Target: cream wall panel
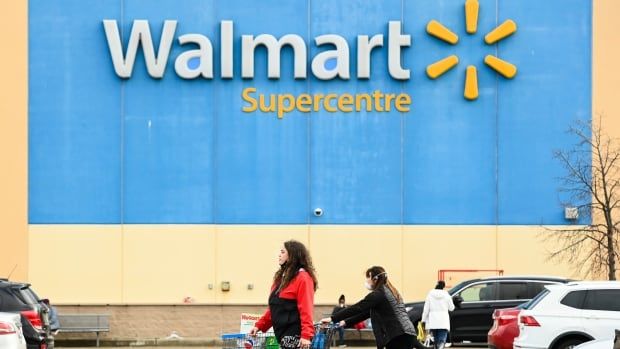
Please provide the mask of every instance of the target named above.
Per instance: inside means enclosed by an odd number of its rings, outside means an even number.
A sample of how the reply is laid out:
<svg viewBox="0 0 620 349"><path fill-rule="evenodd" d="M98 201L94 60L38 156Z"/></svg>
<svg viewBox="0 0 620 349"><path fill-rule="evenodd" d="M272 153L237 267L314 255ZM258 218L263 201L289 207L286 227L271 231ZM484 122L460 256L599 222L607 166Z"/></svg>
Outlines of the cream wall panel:
<svg viewBox="0 0 620 349"><path fill-rule="evenodd" d="M347 303L352 304L366 295L368 291L364 288L365 272L369 267L377 265L385 268L389 278L396 288L402 291L402 226L322 226L311 226L310 246L315 266L318 272L319 288L315 296L315 303L320 304L336 304L341 293L346 295Z"/></svg>
<svg viewBox="0 0 620 349"><path fill-rule="evenodd" d="M0 255L0 277L6 277L10 274L12 280L28 281L28 255L27 182L28 178L27 169L27 97L28 63L27 47L28 27L27 16L28 4L26 0L3 1L0 7L0 42L2 42L2 52L0 60L0 162L2 173L0 188L2 195L0 202L0 241L3 249Z"/></svg>
<svg viewBox="0 0 620 349"><path fill-rule="evenodd" d="M508 271L512 274L543 275L550 275L579 278L567 264L548 260L547 255L554 247L554 240L545 241L544 236L550 233L543 228L535 226L498 226L499 233L498 246L498 262L500 267Z"/></svg>
<svg viewBox="0 0 620 349"><path fill-rule="evenodd" d="M215 300L219 303L234 304L249 303L266 304L274 274L279 266L277 258L280 248L285 241L292 239L298 240L308 246L308 226L275 225L271 226L219 225L216 229L216 243L217 247L216 256L216 273L215 282L216 296ZM230 285L230 291L222 292L220 286L222 281L228 281ZM248 289L249 284L253 285L253 289Z"/></svg>
<svg viewBox="0 0 620 349"><path fill-rule="evenodd" d="M522 226L498 227L490 226L282 226L135 225L115 226L31 226L30 249L30 279L41 294L65 304L85 303L180 304L186 296L201 304L266 304L273 275L277 268L277 254L283 242L290 239L300 240L309 248L316 268L319 286L314 303L325 305L335 304L339 294L345 294L350 305L366 295L364 271L371 265L381 265L387 269L390 279L402 294L406 301L421 300L434 285L439 269L503 269L506 275L524 274L572 276L566 265L546 261L546 252L550 246L542 241L538 227ZM481 273L450 273L447 281L450 286L468 278L493 275L493 271ZM221 281L230 281L231 289L227 292L221 290ZM53 259L48 253L54 251Z"/></svg>
<svg viewBox="0 0 620 349"><path fill-rule="evenodd" d="M497 269L496 260L496 230L494 226L406 226L404 230L404 243L406 251L403 262L405 275L405 284L403 289L407 299L423 300L427 292L435 286L439 269ZM468 279L474 276L480 276L480 273L472 274L465 273L461 274L451 273L446 281L448 285L454 285L460 280ZM493 273L486 273L486 275L493 275Z"/></svg>
<svg viewBox="0 0 620 349"><path fill-rule="evenodd" d="M49 298L56 304L79 304L121 303L122 278L121 269L122 258L121 249L121 226L75 225L30 225L29 230L29 279L40 296Z"/></svg>
<svg viewBox="0 0 620 349"><path fill-rule="evenodd" d="M212 303L215 299L215 290L207 288L209 284L215 284L215 259L216 253L215 234L213 226L203 225L123 225L124 243L123 256L124 260L123 287L123 298L124 302L135 304L145 303L149 304L168 303L174 304L183 303L186 297L190 297L195 303Z"/></svg>

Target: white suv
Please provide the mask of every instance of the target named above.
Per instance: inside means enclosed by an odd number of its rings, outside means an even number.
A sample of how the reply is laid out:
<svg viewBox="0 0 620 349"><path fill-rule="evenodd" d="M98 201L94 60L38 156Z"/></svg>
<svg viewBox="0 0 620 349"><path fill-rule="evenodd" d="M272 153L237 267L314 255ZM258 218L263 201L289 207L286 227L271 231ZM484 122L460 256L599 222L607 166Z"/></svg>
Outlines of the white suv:
<svg viewBox="0 0 620 349"><path fill-rule="evenodd" d="M604 282L590 281L588 282L572 282L567 284L549 285L520 312L518 320L520 333L514 342L514 349L534 348L566 349L594 339L614 339L615 329L620 329L620 282L608 281Z"/></svg>
<svg viewBox="0 0 620 349"><path fill-rule="evenodd" d="M23 335L22 329L21 318L20 314L0 312L0 348L7 349L26 349L26 342Z"/></svg>

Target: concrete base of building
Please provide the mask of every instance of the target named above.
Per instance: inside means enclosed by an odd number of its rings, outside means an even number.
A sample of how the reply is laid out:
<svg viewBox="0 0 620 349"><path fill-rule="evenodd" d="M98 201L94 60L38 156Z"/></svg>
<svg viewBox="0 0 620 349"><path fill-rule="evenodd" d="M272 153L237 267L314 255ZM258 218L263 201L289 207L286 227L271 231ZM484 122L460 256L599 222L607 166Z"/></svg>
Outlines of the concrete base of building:
<svg viewBox="0 0 620 349"><path fill-rule="evenodd" d="M176 348L195 347L203 347L222 348L223 344L220 339L210 338L186 338L178 340L160 339L156 338L150 339L131 339L110 338L100 341L100 347L172 347ZM60 348L69 347L74 348L95 347L95 341L87 339L60 339L55 342L55 347ZM376 347L374 338L368 339L346 339L347 348L358 347ZM332 346L333 349L339 348L337 346Z"/></svg>
<svg viewBox="0 0 620 349"><path fill-rule="evenodd" d="M212 338L187 338L174 340L158 338L144 339L139 339L133 338L129 339L113 338L107 338L100 341L100 347L183 347L207 347L222 348L222 342L220 339ZM56 341L56 347L95 347L95 341L87 339L75 339L60 339Z"/></svg>
<svg viewBox="0 0 620 349"><path fill-rule="evenodd" d="M266 309L267 305L220 305L185 304L181 305L56 305L59 314L105 314L109 316L110 332L99 333L100 345L107 347L140 346L195 347L222 347L221 335L227 333L239 333L240 329L241 313L262 314ZM96 342L96 333L66 333L60 332L55 338L57 347L73 347L94 346ZM347 345L374 345L374 338L371 331L346 331L345 338ZM329 305L315 307L314 317L315 321L327 316L331 313L333 306Z"/></svg>

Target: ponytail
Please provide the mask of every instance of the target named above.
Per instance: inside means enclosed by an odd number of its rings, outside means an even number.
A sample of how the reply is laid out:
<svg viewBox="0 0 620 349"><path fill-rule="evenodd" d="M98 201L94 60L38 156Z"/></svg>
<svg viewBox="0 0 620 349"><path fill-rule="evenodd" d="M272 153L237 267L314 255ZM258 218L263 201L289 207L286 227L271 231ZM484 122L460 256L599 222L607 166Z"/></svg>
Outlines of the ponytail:
<svg viewBox="0 0 620 349"><path fill-rule="evenodd" d="M384 285L388 288L393 295L399 302L403 302L403 299L398 291L391 283L388 279L387 273L383 267L377 266L373 266L366 271L366 276L372 279L375 283L374 289L377 289Z"/></svg>

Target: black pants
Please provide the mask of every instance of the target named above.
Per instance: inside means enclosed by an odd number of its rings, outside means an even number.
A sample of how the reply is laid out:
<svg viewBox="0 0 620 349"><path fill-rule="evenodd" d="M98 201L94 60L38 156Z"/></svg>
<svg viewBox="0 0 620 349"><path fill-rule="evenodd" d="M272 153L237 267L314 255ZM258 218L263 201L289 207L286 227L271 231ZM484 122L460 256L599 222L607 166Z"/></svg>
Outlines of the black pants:
<svg viewBox="0 0 620 349"><path fill-rule="evenodd" d="M390 340L385 346L386 349L412 349L414 345L414 341L415 337L412 335L407 334L403 334L401 335L396 337Z"/></svg>
<svg viewBox="0 0 620 349"><path fill-rule="evenodd" d="M410 349L414 348L419 349L429 349L419 342L415 336L407 334L403 334L390 340L385 346L386 349Z"/></svg>

